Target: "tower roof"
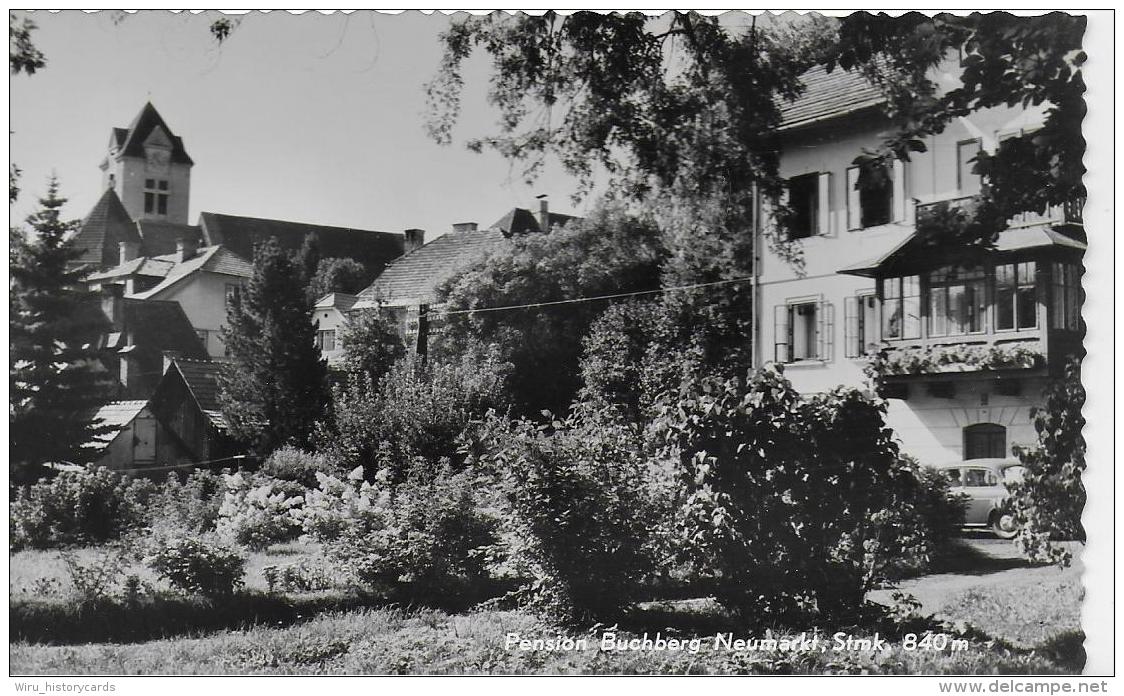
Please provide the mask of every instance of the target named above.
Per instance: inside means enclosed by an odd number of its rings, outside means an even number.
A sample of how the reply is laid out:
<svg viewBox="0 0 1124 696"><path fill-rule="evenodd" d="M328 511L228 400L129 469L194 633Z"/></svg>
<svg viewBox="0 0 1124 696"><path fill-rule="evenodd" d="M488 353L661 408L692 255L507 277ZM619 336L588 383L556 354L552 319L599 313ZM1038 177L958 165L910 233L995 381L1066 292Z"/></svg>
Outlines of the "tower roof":
<svg viewBox="0 0 1124 696"><path fill-rule="evenodd" d="M119 243L123 241L140 244L141 240L134 223L113 189L107 189L84 220L73 242L74 247L83 252L76 261L100 267L112 267L117 265L120 257Z"/></svg>
<svg viewBox="0 0 1124 696"><path fill-rule="evenodd" d="M145 158L144 143L155 128L160 127L167 133L172 143L171 162L179 164L194 165L184 148L182 139L174 134L164 121L151 102L147 102L127 129L113 128L113 134L114 142L124 156Z"/></svg>

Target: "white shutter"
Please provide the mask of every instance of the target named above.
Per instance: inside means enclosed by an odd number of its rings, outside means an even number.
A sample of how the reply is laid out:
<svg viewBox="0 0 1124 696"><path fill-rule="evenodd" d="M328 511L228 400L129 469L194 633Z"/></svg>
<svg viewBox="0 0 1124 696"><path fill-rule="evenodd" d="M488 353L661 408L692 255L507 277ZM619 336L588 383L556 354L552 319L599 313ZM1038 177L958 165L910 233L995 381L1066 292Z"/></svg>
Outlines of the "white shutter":
<svg viewBox="0 0 1124 696"><path fill-rule="evenodd" d="M893 221L898 222L904 222L906 219L906 170L904 161L895 159L893 163Z"/></svg>
<svg viewBox="0 0 1124 696"><path fill-rule="evenodd" d="M774 345L775 349L774 358L775 362L782 363L786 363L791 362L791 355L789 313L789 307L786 305L778 305L774 307Z"/></svg>
<svg viewBox="0 0 1124 696"><path fill-rule="evenodd" d="M851 358L860 356L862 352L861 347L864 339L860 320L860 313L863 309L860 305L860 298L855 296L849 296L844 299L845 319L845 357Z"/></svg>
<svg viewBox="0 0 1124 696"><path fill-rule="evenodd" d="M825 236L832 236L834 232L832 225L832 212L830 192L831 192L831 173L820 173L818 177L817 208L817 234Z"/></svg>
<svg viewBox="0 0 1124 696"><path fill-rule="evenodd" d="M834 316L833 305L827 301L823 301L817 306L818 358L824 361L831 361L834 347Z"/></svg>
<svg viewBox="0 0 1124 696"><path fill-rule="evenodd" d="M861 209L860 196L857 187L859 175L859 167L852 167L847 169L846 176L847 226L848 230L856 230L861 228Z"/></svg>

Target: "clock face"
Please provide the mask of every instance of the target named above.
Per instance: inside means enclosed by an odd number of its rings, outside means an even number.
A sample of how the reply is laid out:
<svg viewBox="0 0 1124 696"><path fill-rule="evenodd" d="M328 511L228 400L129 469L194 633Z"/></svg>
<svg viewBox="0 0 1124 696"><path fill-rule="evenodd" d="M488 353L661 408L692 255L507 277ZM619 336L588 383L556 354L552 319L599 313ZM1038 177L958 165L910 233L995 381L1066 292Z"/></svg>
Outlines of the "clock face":
<svg viewBox="0 0 1124 696"><path fill-rule="evenodd" d="M146 158L148 166L155 168L165 169L169 166L170 158L170 152L164 149L150 148L146 148Z"/></svg>

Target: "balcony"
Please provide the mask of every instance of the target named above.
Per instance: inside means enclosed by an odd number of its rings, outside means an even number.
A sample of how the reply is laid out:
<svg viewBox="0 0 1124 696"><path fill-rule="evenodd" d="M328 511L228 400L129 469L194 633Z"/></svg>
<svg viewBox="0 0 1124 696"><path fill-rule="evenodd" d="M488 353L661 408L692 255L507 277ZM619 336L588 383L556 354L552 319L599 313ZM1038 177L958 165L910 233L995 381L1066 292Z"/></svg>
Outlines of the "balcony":
<svg viewBox="0 0 1124 696"><path fill-rule="evenodd" d="M1082 212L1085 202L1083 198L1060 205L1050 206L1044 213L1030 212L1021 213L1008 220L1008 227L1013 229L1037 226L1083 226ZM977 197L968 196L940 201L916 204L915 215L918 222L936 219L942 207L946 206L951 211L962 211L970 216L976 207Z"/></svg>
<svg viewBox="0 0 1124 696"><path fill-rule="evenodd" d="M991 371L1038 370L1046 367L1046 347L1040 337L1003 342L971 343L962 342L939 345L911 346L887 346L877 358L877 370L881 376L901 378L930 375L945 375Z"/></svg>

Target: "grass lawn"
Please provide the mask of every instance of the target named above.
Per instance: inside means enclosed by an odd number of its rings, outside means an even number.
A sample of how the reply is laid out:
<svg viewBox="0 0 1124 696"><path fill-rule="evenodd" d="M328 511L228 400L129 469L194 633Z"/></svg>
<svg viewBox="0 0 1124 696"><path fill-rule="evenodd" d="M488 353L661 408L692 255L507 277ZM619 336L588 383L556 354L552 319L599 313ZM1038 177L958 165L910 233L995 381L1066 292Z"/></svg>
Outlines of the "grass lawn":
<svg viewBox="0 0 1124 696"><path fill-rule="evenodd" d="M153 613L148 622L116 605L101 615L71 611L64 596L37 596L33 589L43 576L65 577L63 566L52 552L23 552L11 555L10 666L11 674L321 674L450 673L617 674L888 673L892 674L1077 673L1083 663L1080 626L1080 572L1013 566L964 581L971 572L947 573L910 581L930 613L975 627L964 650L904 650L900 636L881 635L891 649L832 651L829 636L823 639L824 650L797 652L712 649L713 630L701 628L714 609L707 601L669 602L631 617L618 638L644 633L706 638L699 650L603 652L598 646L603 628L569 636L586 639L585 648L565 651L507 649L504 636L517 632L521 638L555 638L559 630L523 612L488 609L452 614L431 609L377 606L356 597L321 592L297 595L267 594L260 570L265 564L290 562L314 549L292 546L252 555L248 563L247 592L228 606L174 597L145 609ZM77 637L91 623L101 632L116 624L138 632L80 645ZM1006 582L993 582L992 577L1012 571L1021 573ZM853 630L855 638L873 637L872 629ZM735 633L736 638L760 638L763 634ZM820 629L830 634L844 626ZM55 632L44 629L55 621Z"/></svg>

